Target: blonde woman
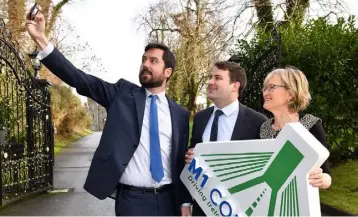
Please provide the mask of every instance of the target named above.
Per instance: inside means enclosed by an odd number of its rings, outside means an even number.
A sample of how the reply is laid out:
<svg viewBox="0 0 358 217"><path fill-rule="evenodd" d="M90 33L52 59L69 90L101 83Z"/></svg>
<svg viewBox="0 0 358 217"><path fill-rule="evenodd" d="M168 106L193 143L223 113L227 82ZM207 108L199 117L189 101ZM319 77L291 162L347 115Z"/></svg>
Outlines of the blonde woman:
<svg viewBox="0 0 358 217"><path fill-rule="evenodd" d="M285 67L287 68L277 69L271 72L266 76L263 89L264 104L264 108L272 113L274 117L264 122L261 127L260 134L261 139L275 138L286 123L295 122L299 122L326 147L327 147L326 137L323 129L321 120L319 118L312 115L303 113L303 112L309 104L311 97L309 91L309 87L308 82L303 72L293 67ZM310 173L309 180L311 185L323 189L330 187L331 183L331 179L328 162L326 161L320 168L316 168Z"/></svg>

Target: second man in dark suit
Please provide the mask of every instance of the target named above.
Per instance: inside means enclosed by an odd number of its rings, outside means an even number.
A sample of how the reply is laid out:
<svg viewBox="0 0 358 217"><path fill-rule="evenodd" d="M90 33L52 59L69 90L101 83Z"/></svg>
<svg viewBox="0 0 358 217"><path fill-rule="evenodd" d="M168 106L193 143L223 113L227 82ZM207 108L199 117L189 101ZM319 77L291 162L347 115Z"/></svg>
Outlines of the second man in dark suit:
<svg viewBox="0 0 358 217"><path fill-rule="evenodd" d="M199 112L195 115L193 125L190 146L185 159L187 163L191 163L192 155L194 154L192 150L196 144L203 142L216 141L244 140L259 139L260 137L260 125L268 119L264 115L253 110L241 104L238 99L245 88L247 81L246 74L243 68L233 62L221 61L215 63L208 82L208 98L214 102L214 106ZM190 216L191 213L189 205L193 202L193 208L192 212L193 216L206 216L196 201L192 201L191 196L187 190L183 189L184 194L183 194L186 207L182 209L184 216Z"/></svg>

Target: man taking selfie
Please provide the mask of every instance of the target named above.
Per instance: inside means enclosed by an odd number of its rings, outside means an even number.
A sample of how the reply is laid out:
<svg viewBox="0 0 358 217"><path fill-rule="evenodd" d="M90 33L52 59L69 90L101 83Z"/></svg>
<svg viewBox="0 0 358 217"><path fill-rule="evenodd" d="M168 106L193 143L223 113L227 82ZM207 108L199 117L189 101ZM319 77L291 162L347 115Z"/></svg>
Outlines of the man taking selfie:
<svg viewBox="0 0 358 217"><path fill-rule="evenodd" d="M41 10L32 17L29 12L26 22L26 27L29 34L41 50L38 57L49 70L66 83L77 90L79 94L90 98L107 109L107 119L99 145L94 154L85 184L84 189L94 196L102 200L108 197L115 198L115 214L125 216L168 216L181 215L181 206L179 186L181 182L179 176L185 164L184 159L188 139L189 121L189 113L165 95L165 89L168 80L174 71L176 62L175 56L166 45L154 43L148 44L145 48L140 67L139 78L141 86L136 85L126 80L122 79L115 83L109 83L76 68L72 63L67 60L53 44L49 42L45 35L45 20Z"/></svg>

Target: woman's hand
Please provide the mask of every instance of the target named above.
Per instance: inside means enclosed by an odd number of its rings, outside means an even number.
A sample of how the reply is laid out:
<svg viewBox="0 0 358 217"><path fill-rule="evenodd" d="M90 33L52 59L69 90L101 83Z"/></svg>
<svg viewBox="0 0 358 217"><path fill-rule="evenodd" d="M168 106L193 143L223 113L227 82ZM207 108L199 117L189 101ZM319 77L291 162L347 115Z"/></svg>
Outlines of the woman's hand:
<svg viewBox="0 0 358 217"><path fill-rule="evenodd" d="M331 176L328 174L323 172L321 168L316 168L312 171L311 172L309 178L309 182L313 187L317 187L323 189L329 188L331 184Z"/></svg>

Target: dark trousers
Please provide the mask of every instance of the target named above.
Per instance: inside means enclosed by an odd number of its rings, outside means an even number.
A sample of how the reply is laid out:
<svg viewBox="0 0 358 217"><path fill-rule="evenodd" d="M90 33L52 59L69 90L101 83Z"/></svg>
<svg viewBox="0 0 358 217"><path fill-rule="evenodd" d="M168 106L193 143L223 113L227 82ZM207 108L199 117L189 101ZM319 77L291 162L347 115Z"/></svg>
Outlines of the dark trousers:
<svg viewBox="0 0 358 217"><path fill-rule="evenodd" d="M206 216L206 215L200 207L198 203L194 200L193 204L192 215L193 216Z"/></svg>
<svg viewBox="0 0 358 217"><path fill-rule="evenodd" d="M174 196L173 189L172 187L167 189L162 192L156 194L153 192L148 192L135 190L131 190L124 188L120 185L118 188L115 205L115 210L116 216L176 216L176 208Z"/></svg>

